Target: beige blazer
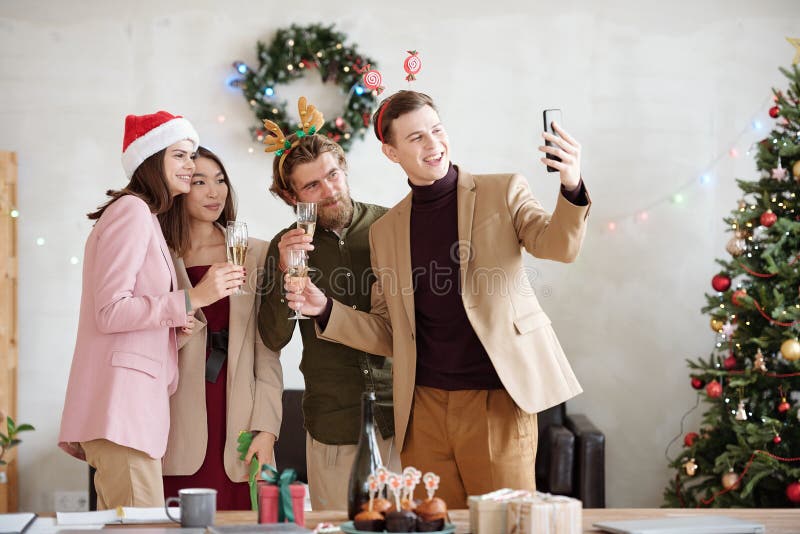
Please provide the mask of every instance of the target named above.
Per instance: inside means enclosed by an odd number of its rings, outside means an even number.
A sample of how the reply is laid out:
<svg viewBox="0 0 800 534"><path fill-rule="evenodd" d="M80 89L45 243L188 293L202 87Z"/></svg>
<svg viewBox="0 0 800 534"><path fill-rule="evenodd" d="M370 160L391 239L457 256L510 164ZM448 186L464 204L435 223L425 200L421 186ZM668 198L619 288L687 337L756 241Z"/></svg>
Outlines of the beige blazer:
<svg viewBox="0 0 800 534"><path fill-rule="evenodd" d="M268 431L278 436L282 417L282 371L278 353L265 347L258 332L256 317L261 297L257 291L261 285L268 242L250 237L245 265L248 274L247 295L230 297L230 314L227 365L227 421L224 463L227 476L234 482L247 480L247 468L236 449L238 436L241 430ZM200 308L195 314L196 324L192 335L184 340L179 352L179 381L177 390L170 400L171 423L166 454L162 461L164 475L190 475L198 471L205 457L208 435L205 392L206 320ZM191 287L183 260L173 254L179 288Z"/></svg>
<svg viewBox="0 0 800 534"><path fill-rule="evenodd" d="M531 285L524 259L523 249L539 258L571 263L578 255L585 233L589 206L574 206L559 193L555 212L547 213L532 195L525 177L518 175L473 175L459 169L457 195L460 274L464 307L471 324L487 352L503 384L516 403L528 413L538 412L569 399L582 391ZM413 402L416 364L415 315L410 252L410 218L412 198L411 193L372 226L370 236L372 267L377 278L372 293L372 308L369 313L357 311L334 301L333 311L324 331L317 331L320 338L342 343L367 352L394 358L393 373L395 424L398 450L402 450Z"/></svg>

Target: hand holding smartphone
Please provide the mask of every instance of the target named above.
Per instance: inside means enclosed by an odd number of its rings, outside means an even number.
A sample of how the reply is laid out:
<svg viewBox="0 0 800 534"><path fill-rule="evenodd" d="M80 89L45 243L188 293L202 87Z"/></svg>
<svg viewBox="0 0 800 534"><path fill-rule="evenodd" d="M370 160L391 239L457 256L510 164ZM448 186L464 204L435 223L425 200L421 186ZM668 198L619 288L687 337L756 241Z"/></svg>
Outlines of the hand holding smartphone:
<svg viewBox="0 0 800 534"><path fill-rule="evenodd" d="M544 131L553 135L559 136L554 130L552 124L556 122L563 127L561 109L545 109L543 113ZM562 160L558 157L547 153L545 157L559 162ZM547 166L547 172L556 172L559 170L553 167ZM545 145L552 147L556 146L552 141L545 141Z"/></svg>

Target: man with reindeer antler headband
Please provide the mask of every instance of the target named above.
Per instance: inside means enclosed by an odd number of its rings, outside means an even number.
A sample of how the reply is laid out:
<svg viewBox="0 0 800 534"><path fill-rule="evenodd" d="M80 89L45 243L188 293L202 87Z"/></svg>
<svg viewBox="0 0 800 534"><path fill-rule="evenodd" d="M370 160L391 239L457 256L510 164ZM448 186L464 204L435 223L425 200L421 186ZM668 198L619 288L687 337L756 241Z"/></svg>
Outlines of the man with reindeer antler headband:
<svg viewBox="0 0 800 534"><path fill-rule="evenodd" d="M355 455L360 427L361 393L369 388L377 393L375 420L380 434L378 438L383 460L395 470L399 470L399 455L392 446L394 433L391 379L391 360L317 338L313 321L289 321L290 311L282 291L290 250L307 250L309 266L318 270L317 285L352 309L369 310L374 279L370 266L369 233L371 225L388 211L384 207L352 201L347 180L347 163L342 148L332 140L317 133L324 123L323 115L302 97L298 101L301 129L287 136L271 121L263 121L270 135L265 138L266 152L275 152L271 191L292 208L299 202L315 202L317 206L317 229L312 237L292 226L278 233L271 241L265 265L265 292L259 312L259 329L265 345L273 350L281 350L290 340L294 330L294 322L298 322L303 343L301 366L305 383L303 410L307 432L306 449L309 488L313 510L347 509L347 482Z"/></svg>
<svg viewBox="0 0 800 534"><path fill-rule="evenodd" d="M504 487L533 490L538 428L536 413L563 402L582 391L532 287L524 263L523 249L535 257L570 263L577 258L584 237L590 201L580 175L580 146L559 124L552 124L557 135L542 134L554 146L540 146L539 150L562 160L541 159L542 163L559 170L561 186L554 212L549 214L532 195L526 179L518 174L473 175L450 162L448 137L431 97L414 91L400 91L382 102L372 121L384 155L404 169L412 191L371 228L372 268L377 278L371 311L354 310L309 284L301 295L289 295L292 307L316 318L319 337L393 359L396 441L403 464L441 475L440 495L451 508L465 508L467 495L483 494Z"/></svg>

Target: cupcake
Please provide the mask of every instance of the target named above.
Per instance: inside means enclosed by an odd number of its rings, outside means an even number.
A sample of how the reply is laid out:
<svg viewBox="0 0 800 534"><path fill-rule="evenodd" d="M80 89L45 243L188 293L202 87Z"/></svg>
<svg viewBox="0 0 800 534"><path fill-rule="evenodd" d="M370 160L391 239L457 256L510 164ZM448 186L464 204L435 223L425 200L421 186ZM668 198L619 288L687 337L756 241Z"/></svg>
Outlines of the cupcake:
<svg viewBox="0 0 800 534"><path fill-rule="evenodd" d="M418 517L417 524L417 531L422 532L435 532L443 529L447 516L447 507L445 502L437 497L433 497L423 502L417 506L416 511Z"/></svg>
<svg viewBox="0 0 800 534"><path fill-rule="evenodd" d="M382 513L376 510L366 510L358 513L355 517L353 522L354 526L357 530L373 532L380 532L384 531L386 522Z"/></svg>
<svg viewBox="0 0 800 534"><path fill-rule="evenodd" d="M404 533L416 531L417 515L413 512L407 510L395 511L397 510L386 513L386 530L389 532L400 532Z"/></svg>
<svg viewBox="0 0 800 534"><path fill-rule="evenodd" d="M392 503L388 499L382 498L375 498L372 502L372 509L381 513L384 514L392 509L393 507ZM362 510L368 510L370 505L368 501L362 504Z"/></svg>

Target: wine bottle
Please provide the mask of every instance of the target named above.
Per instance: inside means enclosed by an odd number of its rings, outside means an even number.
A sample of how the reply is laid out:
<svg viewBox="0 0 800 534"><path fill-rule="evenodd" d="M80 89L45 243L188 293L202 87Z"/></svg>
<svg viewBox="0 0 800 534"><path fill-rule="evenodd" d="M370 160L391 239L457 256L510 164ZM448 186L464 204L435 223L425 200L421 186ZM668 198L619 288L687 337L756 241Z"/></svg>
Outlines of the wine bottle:
<svg viewBox="0 0 800 534"><path fill-rule="evenodd" d="M361 505L369 500L368 476L376 471L382 464L374 423L374 408L376 397L374 392L363 392L361 401L362 407L361 429L355 457L351 471L348 489L348 517L352 520L361 510Z"/></svg>

